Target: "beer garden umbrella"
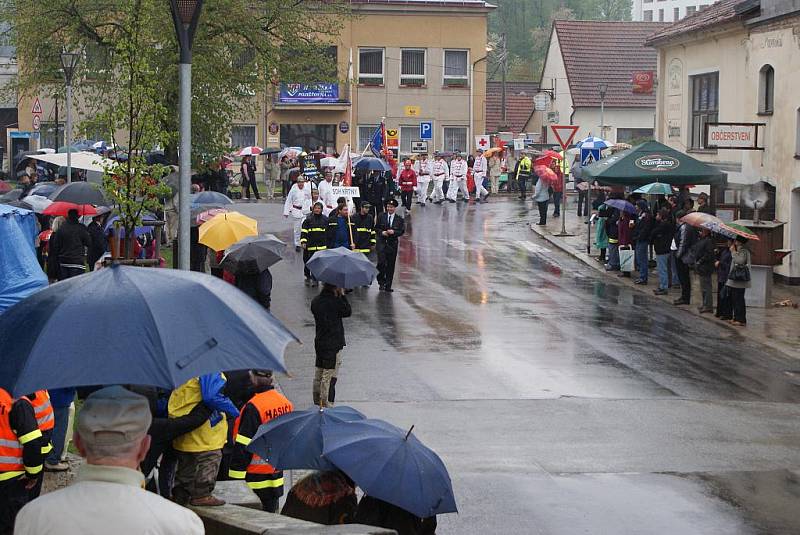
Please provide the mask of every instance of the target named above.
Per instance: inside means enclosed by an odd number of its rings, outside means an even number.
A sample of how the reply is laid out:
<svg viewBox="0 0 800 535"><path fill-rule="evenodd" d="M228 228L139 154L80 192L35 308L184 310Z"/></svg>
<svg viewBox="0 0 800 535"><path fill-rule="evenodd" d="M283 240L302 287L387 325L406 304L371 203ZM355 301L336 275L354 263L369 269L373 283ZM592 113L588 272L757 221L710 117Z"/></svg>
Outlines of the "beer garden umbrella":
<svg viewBox="0 0 800 535"><path fill-rule="evenodd" d="M173 389L194 377L223 370L268 369L285 371L283 352L290 341L299 341L288 329L246 294L218 278L190 271L116 265L53 284L20 301L0 316L0 386L17 396L43 389L96 385L133 384Z"/></svg>

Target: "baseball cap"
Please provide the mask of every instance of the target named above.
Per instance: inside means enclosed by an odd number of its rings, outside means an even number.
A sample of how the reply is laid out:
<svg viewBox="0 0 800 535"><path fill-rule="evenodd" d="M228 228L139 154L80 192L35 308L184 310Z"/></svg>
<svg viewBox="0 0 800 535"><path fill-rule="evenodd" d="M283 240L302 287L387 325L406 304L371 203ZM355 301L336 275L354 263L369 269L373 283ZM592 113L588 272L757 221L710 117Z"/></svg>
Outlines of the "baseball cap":
<svg viewBox="0 0 800 535"><path fill-rule="evenodd" d="M139 439L147 433L152 421L152 417L147 399L120 386L110 386L97 391L88 396L77 416L76 427L83 442L94 445L113 446L127 444Z"/></svg>

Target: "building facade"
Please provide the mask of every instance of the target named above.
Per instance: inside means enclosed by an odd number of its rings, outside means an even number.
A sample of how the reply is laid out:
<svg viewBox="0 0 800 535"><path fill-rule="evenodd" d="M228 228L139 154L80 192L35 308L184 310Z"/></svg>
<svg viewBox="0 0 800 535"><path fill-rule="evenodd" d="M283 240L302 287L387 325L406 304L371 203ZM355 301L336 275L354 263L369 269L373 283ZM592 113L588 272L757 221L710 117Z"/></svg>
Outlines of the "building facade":
<svg viewBox="0 0 800 535"><path fill-rule="evenodd" d="M633 0L632 5L632 20L636 21L653 22L676 22L688 16L690 16L709 7L713 2L709 0Z"/></svg>
<svg viewBox="0 0 800 535"><path fill-rule="evenodd" d="M650 89L635 93L631 80L636 72L654 72L656 68L656 53L643 45L649 35L666 26L658 23L581 21L556 21L553 25L548 51L543 68L539 89L550 96L547 109L533 112L525 129L526 132L541 132L543 143L556 143L555 138L549 128L550 124L575 125L581 126L575 139L584 138L591 134L611 141L628 143L639 140L652 138L655 124L655 96Z"/></svg>
<svg viewBox="0 0 800 535"><path fill-rule="evenodd" d="M796 89L800 83L800 57L796 38L800 30L800 12L792 3L775 0L723 0L693 18L684 20L653 36L649 41L658 51L659 80L656 136L658 140L712 164L728 173L728 186L717 193L716 203L725 207L723 216L749 219L753 217L753 201L760 200L760 219L783 222L783 247L794 250L775 270L776 274L791 283L800 283L800 138L800 108ZM717 122L744 124L757 123L759 150L708 149L705 124Z"/></svg>
<svg viewBox="0 0 800 535"><path fill-rule="evenodd" d="M427 142L427 150L468 151L474 147L474 136L485 133L486 62L488 13L494 7L482 0L417 0L412 2L385 0L352 0L354 18L344 21L340 35L331 44L330 55L336 58L339 78L351 83L299 85L286 81L272 88L266 109L267 147L295 146L332 152L349 143L354 150L364 151L375 129L383 119L391 135L390 146L395 145L400 155L411 155L413 142L421 141L420 122L431 123L432 136Z"/></svg>

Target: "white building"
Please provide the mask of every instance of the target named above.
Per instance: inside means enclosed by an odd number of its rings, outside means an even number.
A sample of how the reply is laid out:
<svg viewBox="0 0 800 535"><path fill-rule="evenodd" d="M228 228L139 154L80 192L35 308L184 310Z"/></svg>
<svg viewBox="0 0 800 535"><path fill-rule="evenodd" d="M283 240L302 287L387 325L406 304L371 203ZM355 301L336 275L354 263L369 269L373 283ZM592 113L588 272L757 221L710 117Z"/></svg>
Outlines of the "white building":
<svg viewBox="0 0 800 535"><path fill-rule="evenodd" d="M676 22L696 12L701 11L713 3L711 0L633 0L632 5L632 21L659 22Z"/></svg>

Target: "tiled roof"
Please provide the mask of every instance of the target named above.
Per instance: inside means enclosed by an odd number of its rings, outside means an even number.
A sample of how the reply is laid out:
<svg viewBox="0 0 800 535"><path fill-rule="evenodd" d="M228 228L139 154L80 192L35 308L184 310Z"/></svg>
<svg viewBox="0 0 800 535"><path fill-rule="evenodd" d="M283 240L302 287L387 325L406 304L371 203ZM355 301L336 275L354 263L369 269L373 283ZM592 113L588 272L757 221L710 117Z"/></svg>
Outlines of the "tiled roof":
<svg viewBox="0 0 800 535"><path fill-rule="evenodd" d="M657 54L654 49L645 47L645 40L653 33L664 28L667 24L646 22L566 21L555 21L554 30L557 34L566 70L574 107L600 107L598 84L603 83L608 84L605 100L606 107L656 107L655 94L633 94L631 82L632 73L639 71L657 71Z"/></svg>
<svg viewBox="0 0 800 535"><path fill-rule="evenodd" d="M740 20L745 13L750 11L754 6L753 0L722 0L705 9L688 16L681 20L662 29L647 39L646 44L651 45L666 41L679 36L718 25Z"/></svg>
<svg viewBox="0 0 800 535"><path fill-rule="evenodd" d="M350 4L366 5L370 4L375 5L398 5L421 6L456 7L471 8L494 8L495 6L483 0L350 0Z"/></svg>
<svg viewBox="0 0 800 535"><path fill-rule="evenodd" d="M515 133L521 133L525 126L533 110L533 99L539 88L539 82L506 82L506 119L511 131ZM485 132L490 133L498 132L502 121L502 82L486 82L486 123Z"/></svg>

